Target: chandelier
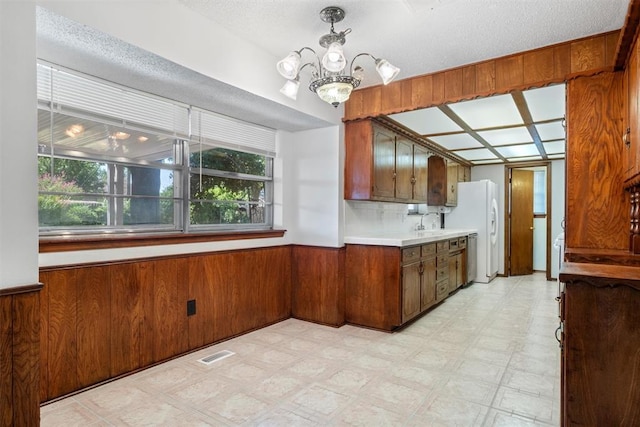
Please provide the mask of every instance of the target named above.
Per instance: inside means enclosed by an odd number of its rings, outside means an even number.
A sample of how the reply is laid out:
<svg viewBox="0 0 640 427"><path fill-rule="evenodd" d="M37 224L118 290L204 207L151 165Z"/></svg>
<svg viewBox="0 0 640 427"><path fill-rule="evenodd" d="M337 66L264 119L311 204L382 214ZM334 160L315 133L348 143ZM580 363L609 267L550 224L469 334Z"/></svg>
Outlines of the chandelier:
<svg viewBox="0 0 640 427"><path fill-rule="evenodd" d="M351 32L350 28L338 33L334 31L334 23L342 21L345 16L344 10L338 7L332 6L323 9L320 13L321 20L331 25L330 32L320 37L319 44L327 50L321 60L318 55L311 47L304 47L299 50L290 52L286 57L277 63L277 71L288 80L279 92L296 101L300 84L299 77L301 71L306 67L311 67L311 80L308 88L318 95L320 99L336 107L341 103L347 101L353 89L357 88L362 80L364 71L362 67L354 65L355 60L361 56L368 56L374 60L377 72L385 85L392 81L399 74L399 69L391 64L387 60L375 57L368 53L360 53L352 59L349 68L349 75L345 71L347 61L343 51L345 36ZM311 61L301 65L302 55L304 51L310 51L314 57Z"/></svg>

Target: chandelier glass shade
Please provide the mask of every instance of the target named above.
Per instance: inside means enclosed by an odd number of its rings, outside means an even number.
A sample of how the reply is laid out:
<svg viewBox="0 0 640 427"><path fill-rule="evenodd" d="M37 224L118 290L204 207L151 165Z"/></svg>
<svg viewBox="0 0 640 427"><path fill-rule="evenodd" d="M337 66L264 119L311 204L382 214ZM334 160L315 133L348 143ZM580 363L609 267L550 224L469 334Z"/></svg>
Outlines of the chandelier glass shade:
<svg viewBox="0 0 640 427"><path fill-rule="evenodd" d="M398 74L400 70L385 59L375 57L368 53L360 53L353 58L348 69L343 47L346 40L345 36L352 31L349 29L336 33L334 29L334 23L342 20L346 13L339 7L327 7L320 12L320 16L323 21L331 24L330 32L320 37L319 43L322 47L327 49L321 60L316 51L309 47L304 47L297 51L293 51L275 65L278 71L287 81L280 92L292 99L296 100L300 84L300 72L308 66L311 70L311 77L309 89L318 95L320 99L336 107L347 100L353 90L359 86L362 80L364 71L362 67L354 65L355 60L361 56L368 56L374 60L376 70L385 85L391 82ZM312 61L302 63L302 53L307 51L312 53Z"/></svg>

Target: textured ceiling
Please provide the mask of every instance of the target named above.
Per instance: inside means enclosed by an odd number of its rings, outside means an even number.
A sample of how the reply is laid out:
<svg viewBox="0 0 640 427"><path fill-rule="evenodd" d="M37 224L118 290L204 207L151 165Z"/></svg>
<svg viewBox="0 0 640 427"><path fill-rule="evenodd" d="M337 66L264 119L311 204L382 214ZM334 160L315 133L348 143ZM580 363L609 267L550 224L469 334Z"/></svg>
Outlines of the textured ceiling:
<svg viewBox="0 0 640 427"><path fill-rule="evenodd" d="M337 31L352 28L344 48L348 59L361 52L367 52L387 59L401 69L399 79L432 72L621 28L624 22L628 0L345 0L324 3L313 0L146 0L150 5L155 1L176 2L210 19L213 25L220 25L278 57L284 57L289 51L305 46L318 48L318 38L328 31L328 25L319 19L318 13L324 6L337 5L345 10L346 18L335 26ZM37 23L39 56L46 60L125 85L273 128L293 131L328 126L326 122L212 79L93 29L38 8ZM363 86L379 83L374 73L368 73ZM372 64L363 58L362 65L370 69Z"/></svg>
<svg viewBox="0 0 640 427"><path fill-rule="evenodd" d="M319 50L318 38L328 32L329 26L320 20L318 13L323 7L335 5L344 8L346 16L342 22L335 24L336 31L352 28L344 46L348 59L363 51L387 59L401 69L400 79L441 70L622 28L629 0L352 0L326 1L307 0L177 0L186 6L279 57L284 57L289 51L306 46ZM380 84L375 78L363 84ZM365 67L373 65L365 60L361 63Z"/></svg>

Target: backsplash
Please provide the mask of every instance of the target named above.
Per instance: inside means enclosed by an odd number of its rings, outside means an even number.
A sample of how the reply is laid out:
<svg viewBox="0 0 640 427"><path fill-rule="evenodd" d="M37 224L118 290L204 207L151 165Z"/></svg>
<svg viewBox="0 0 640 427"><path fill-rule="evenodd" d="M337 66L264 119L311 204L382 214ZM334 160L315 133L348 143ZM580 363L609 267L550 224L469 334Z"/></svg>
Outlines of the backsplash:
<svg viewBox="0 0 640 427"><path fill-rule="evenodd" d="M407 232L415 230L421 219L421 215L415 214L408 215L408 205L399 203L358 201L346 201L345 206L345 235L357 235L374 231L379 232ZM424 218L423 224L427 229L431 228L432 222L436 221L435 226L438 229L440 225L438 215L430 215ZM438 212L438 207L424 205L419 205L419 213L434 212Z"/></svg>

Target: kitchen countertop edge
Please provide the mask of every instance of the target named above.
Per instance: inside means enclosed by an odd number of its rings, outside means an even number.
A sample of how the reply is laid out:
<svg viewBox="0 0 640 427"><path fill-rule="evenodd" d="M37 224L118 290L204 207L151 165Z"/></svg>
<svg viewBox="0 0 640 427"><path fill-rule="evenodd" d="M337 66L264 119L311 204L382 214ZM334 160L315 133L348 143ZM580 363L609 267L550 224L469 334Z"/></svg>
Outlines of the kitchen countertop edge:
<svg viewBox="0 0 640 427"><path fill-rule="evenodd" d="M403 232L385 232L344 236L344 244L351 244L404 247L434 242L468 235L477 233L477 229L445 229L433 231L427 230L423 231Z"/></svg>

